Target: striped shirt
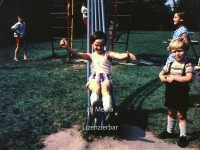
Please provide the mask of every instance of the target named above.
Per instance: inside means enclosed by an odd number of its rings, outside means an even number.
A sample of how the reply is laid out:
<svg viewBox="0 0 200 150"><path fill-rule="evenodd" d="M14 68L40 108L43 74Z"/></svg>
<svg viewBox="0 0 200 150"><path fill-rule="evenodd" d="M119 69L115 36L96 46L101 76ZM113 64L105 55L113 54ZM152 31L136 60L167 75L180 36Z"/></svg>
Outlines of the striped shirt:
<svg viewBox="0 0 200 150"><path fill-rule="evenodd" d="M184 68L184 64L185 65L185 74L190 73L194 72L193 71L193 68L191 63L187 63L186 66L185 63L182 63L178 64L172 63L170 73L170 75L173 75L182 76ZM167 73L169 72L169 69L170 63L167 64L163 67L163 71Z"/></svg>

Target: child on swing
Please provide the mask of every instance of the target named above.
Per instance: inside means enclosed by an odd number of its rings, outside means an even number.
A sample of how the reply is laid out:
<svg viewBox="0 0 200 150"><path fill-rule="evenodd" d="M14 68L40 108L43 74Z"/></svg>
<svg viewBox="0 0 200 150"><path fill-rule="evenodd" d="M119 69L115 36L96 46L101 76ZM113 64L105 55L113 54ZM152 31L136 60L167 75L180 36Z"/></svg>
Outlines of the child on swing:
<svg viewBox="0 0 200 150"><path fill-rule="evenodd" d="M95 110L95 104L98 102L100 94L102 94L102 98L104 111L109 113L109 110L113 109L112 108L112 102L110 90L111 88L111 65L112 65L111 61L113 58L116 59L127 59L136 60L136 57L132 54L127 52L125 53L119 53L111 51L105 51L104 48L107 42L107 36L104 32L100 31L96 31L91 37L91 42L92 46L94 49L94 53L84 53L76 51L76 50L69 47L66 40L62 39L60 42L60 46L68 51L74 55L75 55L83 59L87 60L91 62L91 74L87 83L86 86L91 92L91 94L90 99L93 110Z"/></svg>
<svg viewBox="0 0 200 150"><path fill-rule="evenodd" d="M180 136L177 144L181 147L186 147L187 145L187 111L189 104L189 84L192 80L192 75L193 69L192 64L187 62L184 58L185 54L188 49L188 42L187 42L182 38L176 38L171 41L168 47L168 50L170 50L172 55L173 56L175 60L172 62L165 65L159 75L160 80L165 83L166 88L165 95L165 104L164 104L168 109L168 115L167 130L163 132L159 135L159 138L163 139L175 137L173 132L174 132L175 125L176 121L176 117L178 117L179 121Z"/></svg>

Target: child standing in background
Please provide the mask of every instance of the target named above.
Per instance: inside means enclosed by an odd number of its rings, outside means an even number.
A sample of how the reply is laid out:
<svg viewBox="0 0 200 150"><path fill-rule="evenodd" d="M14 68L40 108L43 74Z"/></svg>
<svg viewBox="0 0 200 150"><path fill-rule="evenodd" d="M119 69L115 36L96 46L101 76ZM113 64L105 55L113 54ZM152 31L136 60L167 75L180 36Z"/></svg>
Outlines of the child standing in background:
<svg viewBox="0 0 200 150"><path fill-rule="evenodd" d="M183 12L175 12L173 19L175 27L176 25L177 27L177 28L174 33L172 39L173 39L181 37L182 37L188 44L190 40L189 37L189 32L187 28L186 28L184 24L185 18L185 13ZM172 54L170 50L169 55L167 59L167 62L165 63L169 63L174 61L174 56L173 58ZM185 54L184 59L187 60L188 58L187 59L187 54Z"/></svg>
<svg viewBox="0 0 200 150"><path fill-rule="evenodd" d="M25 40L26 24L23 20L23 17L21 16L17 16L18 22L11 27L11 29L14 33L14 36L16 40L16 47L14 55L14 61L19 61L18 58L18 54L21 47L23 46L24 50L24 59L25 61L28 60L27 55L26 38Z"/></svg>
<svg viewBox="0 0 200 150"><path fill-rule="evenodd" d="M169 47L168 45L168 50L170 50L172 55L175 60L171 63L167 63L163 68L163 69L159 74L160 81L165 83L166 88L165 95L165 105L168 109L168 115L167 130L163 132L159 135L159 138L164 139L169 138L173 138L174 136L174 130L176 121L176 117L178 117L179 121L180 136L178 141L178 145L181 147L186 147L188 142L187 139L187 111L189 104L189 84L192 80L192 75L193 69L192 64L187 62L184 58L185 54L188 49L188 42L187 42L182 38L176 38L170 42Z"/></svg>
<svg viewBox="0 0 200 150"><path fill-rule="evenodd" d="M83 19L83 22L84 26L87 26L87 12L88 10L84 2L82 4L81 11Z"/></svg>

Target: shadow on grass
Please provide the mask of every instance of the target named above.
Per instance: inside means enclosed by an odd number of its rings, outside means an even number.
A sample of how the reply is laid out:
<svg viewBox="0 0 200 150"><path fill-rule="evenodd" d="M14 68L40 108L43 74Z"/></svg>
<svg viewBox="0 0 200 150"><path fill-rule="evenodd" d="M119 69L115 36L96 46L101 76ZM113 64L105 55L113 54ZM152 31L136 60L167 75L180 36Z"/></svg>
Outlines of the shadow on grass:
<svg viewBox="0 0 200 150"><path fill-rule="evenodd" d="M163 66L165 63L167 58L166 55L151 54L141 54L137 55L138 58L143 59L147 61L151 62L156 66Z"/></svg>
<svg viewBox="0 0 200 150"><path fill-rule="evenodd" d="M73 61L76 59L72 59L72 60L70 63L69 60L63 60L67 58L66 57L62 57L53 59L51 59L47 57L44 58L38 59L33 60L25 61L14 62L14 61L11 63L1 63L0 65L0 69L12 69L10 70L17 69L30 69L34 68L38 69L53 68L62 68L66 66L64 65L70 64L68 65L78 64L82 64L81 62L77 62ZM52 63L52 61L55 61L55 63Z"/></svg>
<svg viewBox="0 0 200 150"><path fill-rule="evenodd" d="M190 134L189 142L190 141L200 140L200 130L196 131L195 131L191 133Z"/></svg>
<svg viewBox="0 0 200 150"><path fill-rule="evenodd" d="M164 66L166 62L168 56L164 55L152 54L140 54L136 56L138 57L137 58L146 60L146 61L151 62L155 65L152 66ZM189 58L189 62L191 62L193 64L197 64L196 60L197 62L197 60L193 58Z"/></svg>
<svg viewBox="0 0 200 150"><path fill-rule="evenodd" d="M138 126L145 130L148 126L148 115L150 112L147 110L142 110L142 106L145 100L147 100L147 97L155 91L161 84L161 83L158 77L157 77L143 86L137 89L124 100L125 101L121 103L119 107L120 120L124 123L128 123L129 124ZM163 109L155 109L154 111L156 111L153 113L163 112L164 114L165 110ZM130 107L133 106L134 108ZM152 111L151 109L151 113L152 113Z"/></svg>
<svg viewBox="0 0 200 150"><path fill-rule="evenodd" d="M49 56L47 56L40 59L44 60L55 59L61 59L65 58L69 59L69 56L67 55L59 55L55 53L53 54L52 54Z"/></svg>

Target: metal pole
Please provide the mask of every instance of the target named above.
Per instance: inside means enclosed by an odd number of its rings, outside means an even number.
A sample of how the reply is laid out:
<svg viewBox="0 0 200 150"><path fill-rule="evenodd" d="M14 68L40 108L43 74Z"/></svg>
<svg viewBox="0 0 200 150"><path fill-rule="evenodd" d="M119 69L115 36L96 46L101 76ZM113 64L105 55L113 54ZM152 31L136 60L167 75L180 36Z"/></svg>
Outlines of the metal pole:
<svg viewBox="0 0 200 150"><path fill-rule="evenodd" d="M100 5L100 0L98 0L97 6L98 10L97 12L99 13L97 14L99 19L98 22L98 29L100 32L101 28L101 22L100 18L101 18Z"/></svg>
<svg viewBox="0 0 200 150"><path fill-rule="evenodd" d="M67 0L67 25L68 33L68 37L67 41L69 45L70 48L71 46L71 24L70 13L70 9L71 3L70 5L70 0ZM69 54L69 62L71 62L71 53L67 53Z"/></svg>
<svg viewBox="0 0 200 150"><path fill-rule="evenodd" d="M72 0L72 17L71 30L71 46L73 49L73 41L72 43L73 39L74 29L74 24L73 26L74 22L74 0Z"/></svg>
<svg viewBox="0 0 200 150"><path fill-rule="evenodd" d="M90 51L90 37L91 23L91 5L90 1L92 0L87 0L87 8L88 6L87 19L88 19L87 22L87 53L91 52ZM90 74L90 62L87 62L87 81L88 81ZM87 94L88 108L90 105L90 91L91 90L87 89Z"/></svg>
<svg viewBox="0 0 200 150"><path fill-rule="evenodd" d="M95 33L94 32L94 23L95 25L94 20L94 12L93 14L94 10L94 4L93 0L91 0L91 5L90 9L92 10L90 10L91 16L91 21L90 26L91 34Z"/></svg>
<svg viewBox="0 0 200 150"><path fill-rule="evenodd" d="M95 20L94 18L95 22L95 31L99 30L98 29L97 26L98 28L97 24L98 26L97 18L98 20L97 15L97 5L96 0L94 0L94 11L95 15L94 13L95 17Z"/></svg>

